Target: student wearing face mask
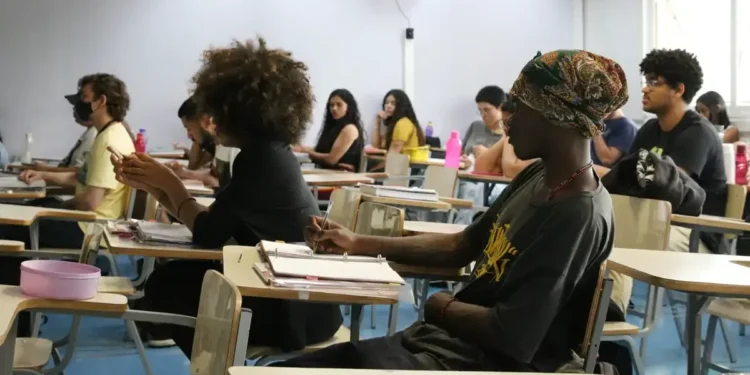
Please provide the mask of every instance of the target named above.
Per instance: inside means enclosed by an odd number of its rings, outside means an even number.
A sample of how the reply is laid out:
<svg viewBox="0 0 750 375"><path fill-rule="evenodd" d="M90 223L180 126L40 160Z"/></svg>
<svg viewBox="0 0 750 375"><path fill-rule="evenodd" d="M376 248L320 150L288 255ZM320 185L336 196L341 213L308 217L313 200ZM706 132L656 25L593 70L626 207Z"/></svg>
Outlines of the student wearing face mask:
<svg viewBox="0 0 750 375"><path fill-rule="evenodd" d="M129 155L135 151L131 136L121 122L129 108L130 100L125 83L113 75L100 73L82 77L78 83L80 101L75 104L75 111L78 118L87 120L99 131L80 171L52 172L25 170L19 178L26 183L43 180L49 185L56 185L75 188L75 197L66 201L43 200L44 206L96 212L98 218L111 220L122 219L126 213L127 187L116 179L114 170L111 165L109 147L124 155ZM57 248L80 249L89 225L70 221L44 220L39 223L39 248ZM0 257L0 284L17 285L20 280L20 263L26 259L20 257ZM27 227L7 225L0 225L0 239L24 241L28 249L30 246L29 231ZM28 324L21 323L18 328L24 330L28 328ZM22 330L19 334L28 334Z"/></svg>
<svg viewBox="0 0 750 375"><path fill-rule="evenodd" d="M293 151L301 153L307 153L312 161L322 168L329 169L340 169L350 171L358 171L361 157L364 146L364 133L356 100L347 89L336 89L329 96L327 109L317 145L313 148L299 145L293 147Z"/></svg>

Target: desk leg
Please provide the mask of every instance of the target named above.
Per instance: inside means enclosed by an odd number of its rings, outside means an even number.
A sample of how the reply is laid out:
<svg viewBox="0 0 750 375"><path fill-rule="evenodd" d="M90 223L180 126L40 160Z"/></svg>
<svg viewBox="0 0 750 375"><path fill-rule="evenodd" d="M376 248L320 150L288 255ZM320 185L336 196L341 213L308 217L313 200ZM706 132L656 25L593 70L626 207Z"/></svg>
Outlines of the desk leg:
<svg viewBox="0 0 750 375"><path fill-rule="evenodd" d="M387 331L387 336L391 336L396 333L398 317L399 309L399 302L396 303L389 306L389 323Z"/></svg>
<svg viewBox="0 0 750 375"><path fill-rule="evenodd" d="M689 239L689 252L692 253L697 253L699 252L700 242L700 231L696 229L692 229L691 232Z"/></svg>
<svg viewBox="0 0 750 375"><path fill-rule="evenodd" d="M4 342L0 347L0 374L13 374L13 362L15 345L17 328L17 318L12 324L10 330L6 336Z"/></svg>
<svg viewBox="0 0 750 375"><path fill-rule="evenodd" d="M31 225L29 228L30 234L30 240L31 250L39 250L39 221L35 220Z"/></svg>
<svg viewBox="0 0 750 375"><path fill-rule="evenodd" d="M245 366L246 360L247 350L252 317L252 310L245 308L243 308L241 313L238 332L238 335L236 343L234 361L233 366Z"/></svg>
<svg viewBox="0 0 750 375"><path fill-rule="evenodd" d="M490 205L490 201L489 203L491 193L494 187L494 183L485 182L484 185L483 193L484 197L484 207L489 207Z"/></svg>
<svg viewBox="0 0 750 375"><path fill-rule="evenodd" d="M353 304L351 314L351 332L350 341L355 342L359 341L361 323L362 321L362 317L363 305L359 304Z"/></svg>
<svg viewBox="0 0 750 375"><path fill-rule="evenodd" d="M702 339L702 317L701 313L709 298L692 294L689 294L687 303L686 326L686 341L688 352L687 375L698 375L701 373Z"/></svg>

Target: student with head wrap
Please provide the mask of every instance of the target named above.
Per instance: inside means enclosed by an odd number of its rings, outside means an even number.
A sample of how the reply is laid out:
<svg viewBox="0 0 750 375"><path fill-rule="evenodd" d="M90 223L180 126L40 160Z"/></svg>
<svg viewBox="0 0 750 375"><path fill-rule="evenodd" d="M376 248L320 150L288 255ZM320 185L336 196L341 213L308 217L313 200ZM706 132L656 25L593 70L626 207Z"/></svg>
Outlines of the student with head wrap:
<svg viewBox="0 0 750 375"><path fill-rule="evenodd" d="M613 243L613 216L611 198L591 168L590 139L601 132L603 118L627 100L627 86L623 69L612 60L584 51L561 50L538 55L523 68L511 91L515 107L508 128L511 142L520 159L540 159L518 175L487 212L464 231L456 234L390 238L357 235L335 223L316 217L306 231L308 243L317 242L323 252L382 256L400 263L460 268L478 258L470 283L454 296L447 293L434 293L425 304L425 319L392 336L335 345L279 364L294 367L373 368L428 370L553 372L571 359L571 352L580 349L601 264L609 256Z"/></svg>

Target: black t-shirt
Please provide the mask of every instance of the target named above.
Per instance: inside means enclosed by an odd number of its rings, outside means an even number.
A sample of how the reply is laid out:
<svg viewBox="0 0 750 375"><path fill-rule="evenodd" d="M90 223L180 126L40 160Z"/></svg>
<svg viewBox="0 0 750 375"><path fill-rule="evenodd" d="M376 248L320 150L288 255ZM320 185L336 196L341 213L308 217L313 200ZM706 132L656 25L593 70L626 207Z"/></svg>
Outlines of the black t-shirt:
<svg viewBox="0 0 750 375"><path fill-rule="evenodd" d="M254 246L261 240L296 242L304 241L304 228L310 223L310 215L320 215L317 203L304 180L297 160L289 146L279 142L257 140L243 147L233 163L231 182L216 196L215 201L206 212L202 212L196 217L193 230L193 242L201 247L218 248L224 245L232 238L240 245ZM291 301L278 301L277 307L278 313L274 321L263 323L273 324L277 342L284 350L296 350L308 345L329 339L338 329L342 322L339 306Z"/></svg>
<svg viewBox="0 0 750 375"><path fill-rule="evenodd" d="M361 157L364 147L364 138L362 132L360 128L358 137L340 159L332 165L330 165L319 160L312 160L318 165L323 168L336 169L336 164L348 164L354 167L355 171L358 171ZM321 153L330 153L335 142L343 128L349 125L344 123L345 124L338 124L328 129L324 129L319 138L319 139L314 151Z"/></svg>
<svg viewBox="0 0 750 375"><path fill-rule="evenodd" d="M536 162L519 174L485 214L463 233L471 246L483 250L473 271L472 281L455 296L459 301L491 308L494 313L492 329L498 340L489 348L464 341L433 325L417 323L404 332L402 343L409 351L452 370L504 370L553 372L571 359L570 350L580 351L601 263L608 257L613 245L613 214L610 196L600 183L596 190L550 202L533 202L534 192L543 182L544 170L541 162Z"/></svg>
<svg viewBox="0 0 750 375"><path fill-rule="evenodd" d="M724 216L726 200L727 183L723 159L722 144L710 122L692 110L688 110L675 128L668 132L663 131L659 125L658 119L651 119L640 128L631 147L630 153L634 153L641 149L645 149L662 156L669 156L677 166L686 171L691 178L707 193L703 208L703 213L711 215ZM709 249L716 252L720 239L720 235L708 233L701 233L701 238Z"/></svg>

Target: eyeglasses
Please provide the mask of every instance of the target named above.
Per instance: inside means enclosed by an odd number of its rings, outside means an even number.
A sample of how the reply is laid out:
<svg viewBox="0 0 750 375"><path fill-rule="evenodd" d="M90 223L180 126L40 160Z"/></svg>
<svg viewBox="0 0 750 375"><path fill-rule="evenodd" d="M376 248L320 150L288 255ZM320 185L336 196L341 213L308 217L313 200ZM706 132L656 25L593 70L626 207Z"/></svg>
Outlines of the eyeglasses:
<svg viewBox="0 0 750 375"><path fill-rule="evenodd" d="M658 79L647 79L643 78L642 83L643 85L649 88L653 88L661 86L666 84Z"/></svg>

